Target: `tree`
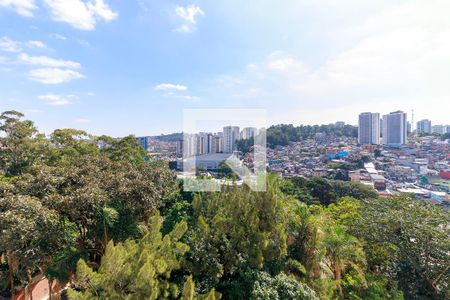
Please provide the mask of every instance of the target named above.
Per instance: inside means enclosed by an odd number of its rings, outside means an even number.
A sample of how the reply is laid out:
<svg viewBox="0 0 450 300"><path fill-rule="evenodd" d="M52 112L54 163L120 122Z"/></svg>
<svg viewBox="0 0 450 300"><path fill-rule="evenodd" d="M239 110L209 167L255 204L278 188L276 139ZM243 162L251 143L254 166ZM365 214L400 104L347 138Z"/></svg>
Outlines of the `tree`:
<svg viewBox="0 0 450 300"><path fill-rule="evenodd" d="M84 155L95 156L99 154L98 148L93 137L84 131L75 129L57 129L52 133L50 137L50 141L52 145L50 157L50 162L54 164L61 160L72 160Z"/></svg>
<svg viewBox="0 0 450 300"><path fill-rule="evenodd" d="M182 300L214 300L219 299L221 298L221 294L216 292L214 289L211 289L209 293L205 294L195 295L195 284L193 280L191 275L189 276L188 276L183 287L183 291L181 297Z"/></svg>
<svg viewBox="0 0 450 300"><path fill-rule="evenodd" d="M336 284L338 294L342 299L344 296L342 285L342 278L348 268L351 268L359 273L359 275L363 276L363 269L365 262L364 252L358 240L354 237L348 234L342 225L327 226L325 238L323 240L326 251L325 255L328 267L332 270Z"/></svg>
<svg viewBox="0 0 450 300"><path fill-rule="evenodd" d="M307 179L305 179L301 177L294 177L292 178L287 180L283 180L280 184L280 190L284 193L288 195L290 195L294 197L298 200L305 203L310 204L318 203L318 201L315 201L309 192L308 188L307 187Z"/></svg>
<svg viewBox="0 0 450 300"><path fill-rule="evenodd" d="M363 207L360 202L356 199L348 196L345 196L335 203L328 206L325 212L325 214L329 215L333 221L337 223L338 225L342 225L351 230L357 225L359 220L363 217L361 216Z"/></svg>
<svg viewBox="0 0 450 300"><path fill-rule="evenodd" d="M281 124L269 127L267 131L267 144L272 148L278 145L286 145L290 142L298 142L307 139L314 138L316 133L323 133L330 136L335 136L339 137L343 136L356 138L358 133L356 126L346 125L344 127L340 127L333 125L316 125L312 126L308 125L302 125L295 127L292 125Z"/></svg>
<svg viewBox="0 0 450 300"><path fill-rule="evenodd" d="M321 204L326 205L327 205L336 201L337 200L337 196L335 192L333 187L326 179L318 177L313 177L308 181L307 186L312 197L316 198Z"/></svg>
<svg viewBox="0 0 450 300"><path fill-rule="evenodd" d="M374 150L374 154L375 158L377 158L381 156L381 151L382 153L381 149L378 148Z"/></svg>
<svg viewBox="0 0 450 300"><path fill-rule="evenodd" d="M78 250L87 250L92 256L97 261L111 238L117 241L123 241L130 237L139 237L140 224L145 224L149 217L155 214L164 203L164 199L175 190L175 175L165 166L161 164L148 162L137 164L125 161L113 161L103 156L82 156L73 160L64 160L54 166L39 165L32 168L29 174L24 174L15 180L16 192L37 197L46 207L56 210L63 219L76 227L78 232Z"/></svg>
<svg viewBox="0 0 450 300"><path fill-rule="evenodd" d="M5 111L0 116L0 172L3 172L7 176L15 176L21 174L33 165L37 161L42 159L47 149L48 143L43 134L39 134L32 121L26 120L22 121L21 119L24 115L22 113L15 111Z"/></svg>
<svg viewBox="0 0 450 300"><path fill-rule="evenodd" d="M337 197L337 198L348 197L352 197L358 199L374 199L378 197L378 194L375 189L366 185L356 182L337 181L331 181L330 183Z"/></svg>
<svg viewBox="0 0 450 300"><path fill-rule="evenodd" d="M445 299L448 295L450 276L448 261L448 253L450 253L450 242L448 238L450 235L449 212L438 206L416 201L406 198L393 197L388 199L381 198L374 200L369 199L361 200L361 218L356 221L351 233L362 240L370 268L376 274L382 274L394 282L398 282L404 294L406 299Z"/></svg>
<svg viewBox="0 0 450 300"><path fill-rule="evenodd" d="M180 240L187 230L187 225L184 221L177 225L172 232L162 237L160 230L163 222L158 214L150 218L147 233L140 241L128 240L124 243L115 244L111 241L109 242L102 260L100 267L96 272L81 259L78 263L75 289L69 289L69 299L165 299L178 297L180 291L178 286L170 280L171 273L181 268L182 257L190 248Z"/></svg>
<svg viewBox="0 0 450 300"><path fill-rule="evenodd" d="M265 272L257 272L253 288L251 292L251 299L272 300L291 299L318 300L319 298L313 290L305 284L300 282L294 278L290 277L283 273L280 273L274 277Z"/></svg>
<svg viewBox="0 0 450 300"><path fill-rule="evenodd" d="M267 192L263 193L251 191L248 187L235 188L218 193L207 193L196 195L193 202L194 214L198 219L190 238L191 250L188 255L187 267L199 283L201 289L207 290L216 286L218 291L225 294L229 297L245 298L247 294L243 291L232 288L237 284L244 284L239 272L249 267L260 270L266 267L275 272L282 263L287 253L286 235L284 224L283 210L280 203L283 195L279 192L276 180L272 177L267 184Z"/></svg>
<svg viewBox="0 0 450 300"><path fill-rule="evenodd" d="M192 205L193 196L193 192L184 192L178 189L178 191L169 196L165 203L164 207L162 207L160 211L164 219L162 230L164 234L168 233L173 230L176 224L182 221L186 221L191 228L195 222L193 215L194 213ZM183 183L180 182L179 188L182 188Z"/></svg>
<svg viewBox="0 0 450 300"><path fill-rule="evenodd" d="M248 139L240 139L236 141L236 149L244 154L248 153L254 145L254 139L255 138L251 137Z"/></svg>
<svg viewBox="0 0 450 300"><path fill-rule="evenodd" d="M237 175L235 174L231 168L226 162L227 161L221 161L218 166L218 176L221 178L227 178L235 180L237 179Z"/></svg>
<svg viewBox="0 0 450 300"><path fill-rule="evenodd" d="M122 138L117 140L115 139L105 139L109 143L102 148L102 153L106 154L110 158L115 161L127 161L133 163L141 163L145 161L147 156L147 152L138 142L135 136L131 135Z"/></svg>
<svg viewBox="0 0 450 300"><path fill-rule="evenodd" d="M48 209L41 204L39 200L33 197L27 196L7 195L0 199L0 243L0 254L5 256L9 271L8 280L12 297L17 285L21 286L32 283L32 277L38 272L44 272L51 263L53 255L58 251L70 245L70 237L66 236L60 225L58 215L53 211Z"/></svg>

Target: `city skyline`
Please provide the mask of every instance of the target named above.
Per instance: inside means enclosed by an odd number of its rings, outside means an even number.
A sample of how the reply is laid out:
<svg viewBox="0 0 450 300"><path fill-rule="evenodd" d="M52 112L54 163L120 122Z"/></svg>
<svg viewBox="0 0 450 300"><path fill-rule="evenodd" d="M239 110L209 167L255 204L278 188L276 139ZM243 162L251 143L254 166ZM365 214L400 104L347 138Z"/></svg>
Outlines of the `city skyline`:
<svg viewBox="0 0 450 300"><path fill-rule="evenodd" d="M0 0L0 300L105 299L306 299L447 299L450 291L450 109L450 0L248 0Z"/></svg>
<svg viewBox="0 0 450 300"><path fill-rule="evenodd" d="M450 98L450 89L445 78L450 78L450 41L450 21L445 13L450 7L449 1L437 1L432 6L426 1L382 1L364 2L348 0L337 3L305 0L284 2L258 1L258 5L233 1L225 3L210 3L206 1L129 1L125 4L117 0L95 0L93 5L81 0L71 0L69 5L61 5L61 0L0 1L0 107L2 111L12 109L19 110L34 120L41 130L48 133L59 127L80 128L96 134L123 136L129 133L139 135L178 132L182 129L181 112L186 108L267 108L269 124L290 123L295 124L325 124L336 121L357 124L357 114L362 111L392 111L400 109L408 113L414 108L416 120L428 118L439 124L448 124L445 104Z"/></svg>

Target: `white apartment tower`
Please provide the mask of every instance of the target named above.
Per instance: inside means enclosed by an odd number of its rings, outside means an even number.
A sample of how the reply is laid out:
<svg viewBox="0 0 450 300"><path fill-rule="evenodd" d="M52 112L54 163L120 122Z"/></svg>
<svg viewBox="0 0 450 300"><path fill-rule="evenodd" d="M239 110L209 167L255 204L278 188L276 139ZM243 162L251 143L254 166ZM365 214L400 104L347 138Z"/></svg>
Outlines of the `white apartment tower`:
<svg viewBox="0 0 450 300"><path fill-rule="evenodd" d="M425 119L418 122L417 123L417 133L431 133L432 126L431 125L431 121L427 119Z"/></svg>
<svg viewBox="0 0 450 300"><path fill-rule="evenodd" d="M238 126L227 126L223 128L223 152L226 153L232 153L235 149L235 143L239 138L240 131Z"/></svg>
<svg viewBox="0 0 450 300"><path fill-rule="evenodd" d="M407 143L407 114L402 111L397 111L383 116L383 144L388 145L394 146L398 146L403 145Z"/></svg>
<svg viewBox="0 0 450 300"><path fill-rule="evenodd" d="M380 144L380 117L379 113L364 112L359 115L358 128L358 144Z"/></svg>

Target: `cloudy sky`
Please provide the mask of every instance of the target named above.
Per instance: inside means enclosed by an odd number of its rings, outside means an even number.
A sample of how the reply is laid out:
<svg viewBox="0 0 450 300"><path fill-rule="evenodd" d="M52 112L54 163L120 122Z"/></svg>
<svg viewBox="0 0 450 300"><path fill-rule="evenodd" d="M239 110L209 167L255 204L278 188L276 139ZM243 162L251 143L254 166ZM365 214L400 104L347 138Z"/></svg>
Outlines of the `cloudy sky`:
<svg viewBox="0 0 450 300"><path fill-rule="evenodd" d="M137 135L167 133L182 130L183 108L253 108L266 109L269 123L326 124L341 120L356 125L358 113L364 111L386 113L400 109L410 113L415 110L415 120L429 118L436 124L450 124L450 0L401 1L359 0L289 0L281 1L251 0L196 1L138 0L0 0L0 110L15 109L23 112L47 133L56 128L75 127L94 133L120 136L132 133Z"/></svg>

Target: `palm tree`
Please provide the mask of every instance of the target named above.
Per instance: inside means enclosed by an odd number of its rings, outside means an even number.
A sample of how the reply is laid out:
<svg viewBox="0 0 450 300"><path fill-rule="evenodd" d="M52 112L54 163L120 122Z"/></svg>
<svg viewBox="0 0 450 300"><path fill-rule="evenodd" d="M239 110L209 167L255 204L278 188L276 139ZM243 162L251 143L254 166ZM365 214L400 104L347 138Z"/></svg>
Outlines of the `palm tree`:
<svg viewBox="0 0 450 300"><path fill-rule="evenodd" d="M365 263L365 258L363 250L358 240L347 233L345 227L340 225L331 225L326 230L326 234L323 241L323 244L326 250L325 258L326 258L328 267L330 268L334 275L334 279L336 282L336 287L341 298L344 297L341 283L342 277L345 273L347 269L351 268L356 271L361 275L364 276L363 271L363 267Z"/></svg>

